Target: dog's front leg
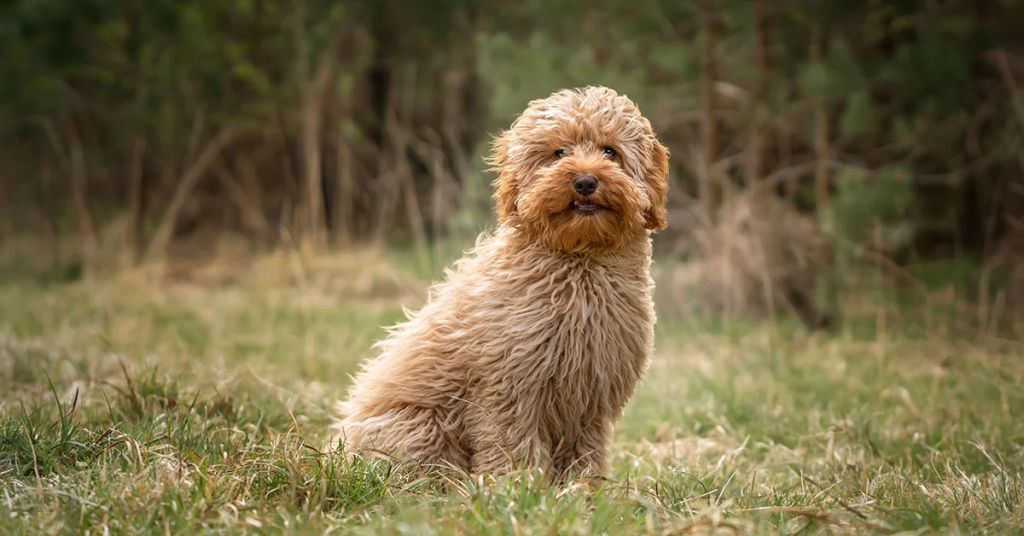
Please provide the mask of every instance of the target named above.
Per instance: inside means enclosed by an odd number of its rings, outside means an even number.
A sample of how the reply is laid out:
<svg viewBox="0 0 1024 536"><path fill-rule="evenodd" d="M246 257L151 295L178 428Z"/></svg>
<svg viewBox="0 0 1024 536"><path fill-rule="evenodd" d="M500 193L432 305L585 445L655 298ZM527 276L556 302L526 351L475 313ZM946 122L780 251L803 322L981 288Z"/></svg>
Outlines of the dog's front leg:
<svg viewBox="0 0 1024 536"><path fill-rule="evenodd" d="M570 447L569 455L564 466L556 468L563 477L572 474L591 476L608 477L610 473L608 446L610 440L611 424L602 419L598 419L584 427L580 436Z"/></svg>
<svg viewBox="0 0 1024 536"><path fill-rule="evenodd" d="M518 411L508 415L479 414L474 417L471 431L473 451L471 462L472 472L478 474L503 474L513 470L537 467L550 470L552 461L550 446L542 438L534 416Z"/></svg>
<svg viewBox="0 0 1024 536"><path fill-rule="evenodd" d="M519 469L524 469L533 467L550 468L550 451L537 437L522 440L518 445L507 446L502 438L493 438L497 440L481 442L479 449L473 455L472 461L473 473L501 475Z"/></svg>

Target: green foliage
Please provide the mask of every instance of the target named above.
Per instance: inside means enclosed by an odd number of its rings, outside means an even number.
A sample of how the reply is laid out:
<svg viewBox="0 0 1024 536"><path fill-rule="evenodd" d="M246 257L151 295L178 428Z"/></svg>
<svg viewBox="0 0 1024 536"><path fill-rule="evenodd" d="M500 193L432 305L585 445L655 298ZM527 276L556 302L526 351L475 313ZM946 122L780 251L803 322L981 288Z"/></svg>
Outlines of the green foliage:
<svg viewBox="0 0 1024 536"><path fill-rule="evenodd" d="M607 85L629 95L643 107L646 93L643 80L633 77L628 69L608 61L598 61L594 46L583 44L558 54L549 53L554 49L561 49L561 45L544 34L535 33L524 43L519 43L506 34L499 34L481 39L481 72L486 79L503 81L492 86L491 108L498 125L507 125L513 116L524 108L530 100L544 97L557 90L568 87L580 87L588 85ZM526 71L530 76L523 76Z"/></svg>
<svg viewBox="0 0 1024 536"><path fill-rule="evenodd" d="M694 149L701 105L697 81L707 74L716 76L718 144L723 162L738 162L756 122L763 153L756 171L766 176L812 157L817 143L825 141L834 160L881 173L895 161L913 177L969 174L980 179L978 197L994 191L1017 192L1022 179L1016 161L1024 142L1003 76L990 52L1008 47L1024 4L998 2L980 10L968 1L834 2L797 1L786 3L717 0L713 2L538 0L489 6L465 0L375 1L291 0L287 2L174 0L140 2L18 0L0 5L0 79L19 81L0 85L0 156L15 163L18 177L37 178L43 160L51 160L56 182L68 180L64 155L72 138L84 144L89 199L126 209L134 143L145 141L143 161L147 218L159 218L186 167L220 128L229 127L243 136L214 167L257 162L258 177L235 180L259 191L241 196L231 186L204 184L197 218L228 212L224 220L277 241L279 225L293 226L303 208L303 128L320 126L323 214L340 214L329 205L350 178L351 233L335 233L362 240L393 213L397 230L387 238L408 239L413 213L403 220L404 198L385 208L390 148L389 114L416 135L404 158L421 205L432 198L436 169L424 146L443 152L442 171L457 183L458 198L438 214L419 206L426 233L474 230L490 222L487 201L491 176L480 171L488 135L507 125L530 101L562 88L600 84L614 87L638 102L674 155L672 204L682 192L696 192L694 162L678 157ZM946 202L951 213L977 214L976 230L1003 216L969 206L966 197L950 190ZM702 73L701 52L709 21L716 21L712 72ZM13 197L31 201L53 196L28 181L12 181ZM308 100L319 67L329 63L331 82L317 101ZM323 125L305 124L304 107L320 103ZM796 192L813 188L811 172L792 179ZM812 114L828 123L827 139L817 140ZM734 164L725 179L742 185L746 173ZM21 225L39 217L30 210L10 211ZM342 143L351 155L347 177L340 170ZM948 237L952 241L988 243L977 236ZM1011 74L1021 79L1018 62L1011 57ZM72 214L70 199L61 199L63 213ZM754 26L766 28L763 42Z"/></svg>
<svg viewBox="0 0 1024 536"><path fill-rule="evenodd" d="M689 45L670 41L658 41L652 44L650 53L653 67L658 69L665 75L684 80L696 80L699 75L699 63L696 59Z"/></svg>
<svg viewBox="0 0 1024 536"><path fill-rule="evenodd" d="M840 132L843 137L856 140L871 136L878 132L879 116L873 100L868 92L864 90L858 90L849 94L847 98L843 113L840 119Z"/></svg>
<svg viewBox="0 0 1024 536"><path fill-rule="evenodd" d="M19 414L9 415L0 421L0 470L22 477L48 476L56 472L72 470L78 463L85 463L97 453L97 447L91 444L81 425L75 412L78 395L77 390L69 408L61 403L51 382L48 387L56 400L55 404L42 406L29 411L22 403Z"/></svg>
<svg viewBox="0 0 1024 536"><path fill-rule="evenodd" d="M801 90L807 97L814 98L836 99L844 97L851 91L864 87L865 83L861 70L848 45L842 40L835 40L830 45L824 58L818 63L808 63L803 66L798 77Z"/></svg>
<svg viewBox="0 0 1024 536"><path fill-rule="evenodd" d="M380 115L389 95L415 95L414 117L446 113L447 90L425 73L444 73L437 78L479 77L488 104L450 122L478 119L491 133L505 126L530 100L564 87L603 83L631 95L652 119L657 132L674 153L672 204L693 187L691 153L697 140L701 45L707 8L722 22L714 49L720 93L716 111L723 159L735 163L726 178L740 184L751 122L763 124L764 176L808 160L816 148L808 99L822 99L828 120L830 158L835 165L863 168L863 178L848 170L832 177L835 205L819 217L838 244L875 245L889 252L901 252L929 222L907 207L942 204L917 202L914 181L891 181L893 164L910 178L967 177L988 191L1016 192L1006 182L1019 180L1016 162L1024 137L996 74L982 51L1001 42L995 15L978 21L969 2L951 2L936 10L922 2L797 2L769 8L765 51L752 30L758 13L753 2L724 1L698 5L685 2L528 2L483 8L466 1L396 2L175 2L159 0L144 7L85 1L69 7L51 0L5 4L0 22L0 43L11 52L0 68L26 84L0 86L0 126L31 151L11 142L25 177L37 174L37 155L53 156L43 125L50 121L64 139L68 122L88 133L89 194L124 197L126 161L135 135L147 142L144 173L151 186L150 211L159 213L188 160L217 127L228 125L247 133L243 154L226 154L221 164L259 160L267 190L243 196L261 203L271 227L287 226L303 203L299 149L304 76L338 42L338 75L325 100L323 172L328 199L337 192L326 179L335 169L337 143L345 143L357 157L350 167L367 175L352 191L373 211L380 210L382 148L389 148ZM470 236L491 225L490 174L480 171L488 137L481 134L461 172L458 207L442 216L444 234ZM17 270L42 283L79 279L86 270L70 244L45 268L27 260ZM212 340L192 319L171 316L182 351L202 352ZM409 126L423 142L451 145L441 121ZM421 156L411 155L409 164L422 202L434 183ZM814 206L815 188L809 171L788 180L806 208ZM203 199L213 198L214 214L233 206L215 180L205 180ZM945 201L949 213L974 214L961 190L951 190ZM393 82L412 69L413 81L400 88L367 84L388 68ZM449 256L444 243L417 250L422 263ZM814 35L824 37L823 57L817 64L808 60ZM18 197L39 200L55 191L50 187ZM75 226L71 210L64 210L63 233ZM762 73L754 60L767 53L768 73ZM999 217L979 214L976 221L1001 221ZM949 241L971 241L951 231ZM982 154L967 154L972 142ZM979 198L978 205L998 205Z"/></svg>
<svg viewBox="0 0 1024 536"><path fill-rule="evenodd" d="M880 69L879 80L890 88L907 99L939 99L947 106L955 106L961 102L963 85L967 79L970 67L969 50L948 35L941 34L931 29L923 29L918 41L899 43L893 58Z"/></svg>
<svg viewBox="0 0 1024 536"><path fill-rule="evenodd" d="M899 167L891 167L876 173L869 178L865 171L851 168L845 170L836 178L837 189L826 217L825 228L828 235L856 245L870 245L884 249L895 249L905 246L914 235L908 216L913 202L913 190L909 171Z"/></svg>

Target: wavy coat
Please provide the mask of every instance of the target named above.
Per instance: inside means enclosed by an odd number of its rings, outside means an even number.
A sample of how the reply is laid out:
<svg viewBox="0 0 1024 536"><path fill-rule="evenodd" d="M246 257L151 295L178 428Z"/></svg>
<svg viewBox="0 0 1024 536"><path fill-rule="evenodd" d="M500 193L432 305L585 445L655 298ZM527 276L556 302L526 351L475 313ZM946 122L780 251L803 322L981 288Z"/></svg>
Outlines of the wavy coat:
<svg viewBox="0 0 1024 536"><path fill-rule="evenodd" d="M337 435L349 452L370 448L426 464L445 464L475 473L499 474L516 467L538 466L558 474L572 472L608 476L608 445L614 428L646 369L652 349L655 316L651 294L651 231L665 227L668 154L632 101L604 87L562 91L535 102L495 142L491 160L497 171L498 229L480 236L475 247L447 273L447 279L431 288L426 305L377 344L380 354L363 366L340 409ZM573 179L584 174L598 178L598 190L585 200L571 188ZM580 203L594 204L595 210L579 210Z"/></svg>

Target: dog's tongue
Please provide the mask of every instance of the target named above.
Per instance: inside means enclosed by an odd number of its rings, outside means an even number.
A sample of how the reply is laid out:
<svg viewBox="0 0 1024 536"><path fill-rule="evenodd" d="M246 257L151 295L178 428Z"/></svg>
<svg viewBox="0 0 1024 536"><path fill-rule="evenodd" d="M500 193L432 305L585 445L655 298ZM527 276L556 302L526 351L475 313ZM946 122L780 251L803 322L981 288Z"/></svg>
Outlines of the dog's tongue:
<svg viewBox="0 0 1024 536"><path fill-rule="evenodd" d="M589 211L594 210L598 208L596 204L591 203L587 202L576 202L576 208L580 210Z"/></svg>

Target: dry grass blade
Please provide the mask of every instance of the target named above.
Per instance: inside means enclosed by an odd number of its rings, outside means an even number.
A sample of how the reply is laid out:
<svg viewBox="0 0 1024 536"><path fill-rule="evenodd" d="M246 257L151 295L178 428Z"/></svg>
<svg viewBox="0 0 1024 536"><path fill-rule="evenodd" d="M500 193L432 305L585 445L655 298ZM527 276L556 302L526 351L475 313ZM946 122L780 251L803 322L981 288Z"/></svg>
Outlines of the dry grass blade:
<svg viewBox="0 0 1024 536"><path fill-rule="evenodd" d="M233 142L238 137L238 133L232 129L226 128L218 133L203 149L182 177L165 211L150 243L147 252L147 258L152 261L162 261L170 242L179 216L193 189L215 163L221 151Z"/></svg>

